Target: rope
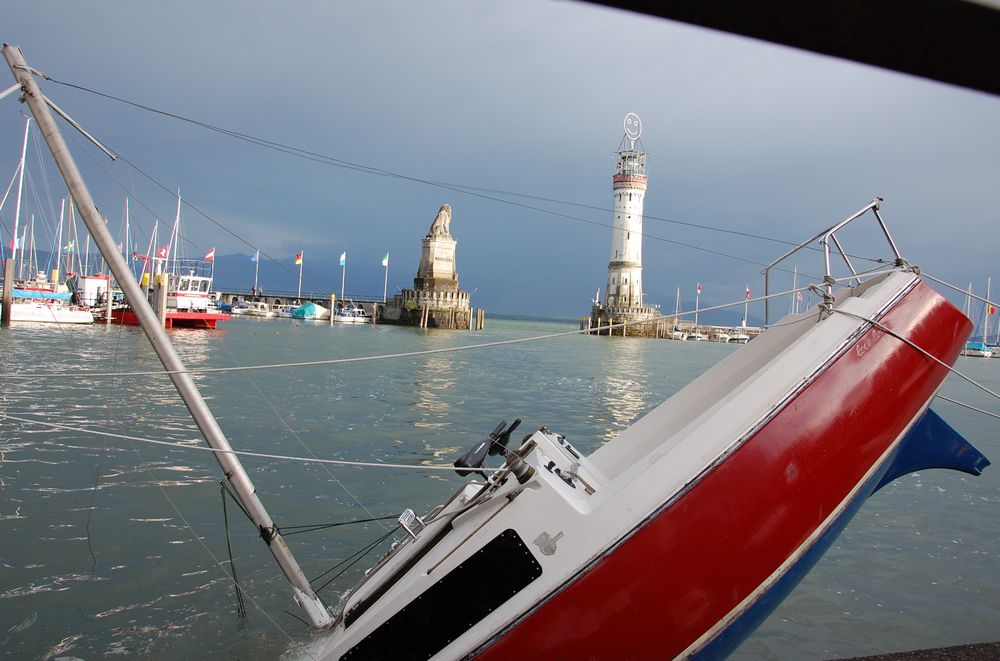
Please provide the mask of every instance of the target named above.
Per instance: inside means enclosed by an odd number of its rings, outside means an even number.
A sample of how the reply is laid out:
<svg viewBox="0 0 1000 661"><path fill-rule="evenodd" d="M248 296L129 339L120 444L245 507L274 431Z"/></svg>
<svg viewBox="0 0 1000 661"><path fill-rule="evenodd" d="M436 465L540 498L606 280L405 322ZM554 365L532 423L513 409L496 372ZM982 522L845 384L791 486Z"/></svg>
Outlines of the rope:
<svg viewBox="0 0 1000 661"><path fill-rule="evenodd" d="M282 535L286 537L296 534L311 532L348 525L398 519L396 515L390 515L388 516L376 517L339 522L323 524L292 526L281 526Z"/></svg>
<svg viewBox="0 0 1000 661"><path fill-rule="evenodd" d="M165 446L179 449L203 451L241 456L308 463L371 468L383 468L440 471L455 471L454 465L429 464L425 465L403 464L326 459L264 453L242 450L223 450L197 445L192 445L178 442L164 441L108 432L33 419L0 412L0 420L7 419L29 424L36 424L58 429L124 440ZM484 468L480 469L495 472L501 470ZM117 448L118 451L128 451L123 448Z"/></svg>
<svg viewBox="0 0 1000 661"><path fill-rule="evenodd" d="M237 602L237 614L239 618L245 620L247 616L244 602L242 594L242 589L239 583L232 550L230 533L229 529L228 512L226 498L228 491L223 480L220 484L220 493L223 509L225 530L232 580L236 590Z"/></svg>
<svg viewBox="0 0 1000 661"><path fill-rule="evenodd" d="M950 365L944 362L907 338L904 337L875 320L839 309L835 308L831 312L842 314L871 324L887 334L892 336L911 347L940 365L944 367L950 372L974 386L985 392L996 399L1000 399L1000 395L987 387L977 382L973 379L963 374Z"/></svg>
<svg viewBox="0 0 1000 661"><path fill-rule="evenodd" d="M189 368L185 370L134 371L128 372L41 372L9 374L4 378L28 378L33 379L50 377L67 378L93 378L119 376L167 376L180 373L197 374L238 372L243 371L323 366L385 360L393 360L482 349L533 342L577 335L591 334L609 330L618 330L629 326L653 323L705 312L709 312L791 295L810 290L811 285L762 296L711 306L640 320L623 322L584 329L551 333L528 337L450 347L385 354L320 360L228 367ZM837 283L852 280L857 277L853 275L833 280Z"/></svg>
<svg viewBox="0 0 1000 661"><path fill-rule="evenodd" d="M312 583L327 575L334 570L346 564L343 569L328 580L319 587L314 589L317 594L324 589L343 574L380 544L393 534L399 527L390 530L382 536L361 549L309 582Z"/></svg>
<svg viewBox="0 0 1000 661"><path fill-rule="evenodd" d="M945 281L930 275L922 271L920 273L921 276L964 295L969 296L973 299L995 307L1000 307L998 304L985 298L978 296Z"/></svg>
<svg viewBox="0 0 1000 661"><path fill-rule="evenodd" d="M939 394L936 397L945 401L994 418L1000 419L1000 415L976 407L950 398Z"/></svg>

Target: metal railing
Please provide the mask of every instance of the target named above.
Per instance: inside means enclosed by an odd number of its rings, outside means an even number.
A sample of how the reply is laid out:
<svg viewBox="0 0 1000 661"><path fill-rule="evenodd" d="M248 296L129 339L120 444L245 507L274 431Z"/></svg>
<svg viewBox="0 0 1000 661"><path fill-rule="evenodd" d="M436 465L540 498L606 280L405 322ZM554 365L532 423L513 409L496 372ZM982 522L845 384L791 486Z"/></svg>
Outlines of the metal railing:
<svg viewBox="0 0 1000 661"><path fill-rule="evenodd" d="M824 230L790 250L767 266L762 272L765 279L765 325L769 325L770 285L770 272L776 266L801 250L809 247L818 240L824 255L824 305L829 311L834 303L833 287L836 283L831 271L831 259L830 248L831 242L859 284L862 280L835 233L871 210L894 255L896 267L903 267L905 263L879 212L879 208L883 198L875 197L872 202L849 217Z"/></svg>

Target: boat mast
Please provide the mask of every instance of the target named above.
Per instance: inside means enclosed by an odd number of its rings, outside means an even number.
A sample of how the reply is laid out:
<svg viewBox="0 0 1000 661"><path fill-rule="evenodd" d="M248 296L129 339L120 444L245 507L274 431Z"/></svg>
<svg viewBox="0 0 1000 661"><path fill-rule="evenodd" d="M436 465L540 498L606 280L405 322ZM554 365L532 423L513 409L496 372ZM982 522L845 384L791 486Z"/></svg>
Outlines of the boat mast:
<svg viewBox="0 0 1000 661"><path fill-rule="evenodd" d="M990 305L991 285L991 276L988 276L986 295L986 302L984 306L983 333L983 340L984 348L988 341L988 320L990 313L991 303Z"/></svg>
<svg viewBox="0 0 1000 661"><path fill-rule="evenodd" d="M334 618L315 593L257 495L247 473L235 455L228 441L165 332L160 326L153 310L128 268L126 261L116 250L114 240L101 218L88 189L48 109L47 104L19 48L4 44L3 53L15 79L22 86L23 96L39 126L56 163L95 241L108 260L112 271L158 356L209 446L216 450L213 454L229 480L248 515L253 521L293 588L295 599L306 612L313 626L319 627L331 624Z"/></svg>
<svg viewBox="0 0 1000 661"><path fill-rule="evenodd" d="M18 179L18 187L16 200L14 226L12 235L13 237L13 245L11 257L12 262L16 265L17 261L18 238L19 220L23 190L23 182L26 159L26 151L31 117L26 118Z"/></svg>
<svg viewBox="0 0 1000 661"><path fill-rule="evenodd" d="M64 223L64 216L66 199L62 198L61 204L58 231L56 245L55 266L54 289L58 289L60 267L62 247L61 243Z"/></svg>

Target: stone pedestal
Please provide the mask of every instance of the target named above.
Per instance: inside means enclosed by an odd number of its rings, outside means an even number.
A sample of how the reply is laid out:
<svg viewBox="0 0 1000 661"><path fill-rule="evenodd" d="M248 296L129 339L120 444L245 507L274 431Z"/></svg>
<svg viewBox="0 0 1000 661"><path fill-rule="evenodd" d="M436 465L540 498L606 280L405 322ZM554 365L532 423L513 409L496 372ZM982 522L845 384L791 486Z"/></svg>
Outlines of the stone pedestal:
<svg viewBox="0 0 1000 661"><path fill-rule="evenodd" d="M456 265L456 250L457 242L450 233L451 207L446 203L440 209L422 243L421 257L413 288L407 288L392 297L385 306L381 321L403 325L456 329L468 329L473 321L470 295L460 290Z"/></svg>

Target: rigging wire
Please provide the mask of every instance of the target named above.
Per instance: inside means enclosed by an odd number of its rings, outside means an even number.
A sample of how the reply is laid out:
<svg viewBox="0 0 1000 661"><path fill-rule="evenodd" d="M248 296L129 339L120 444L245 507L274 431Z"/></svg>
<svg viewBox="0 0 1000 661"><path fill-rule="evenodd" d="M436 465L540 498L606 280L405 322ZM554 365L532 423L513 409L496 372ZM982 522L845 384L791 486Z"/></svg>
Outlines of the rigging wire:
<svg viewBox="0 0 1000 661"><path fill-rule="evenodd" d="M608 330L618 330L626 327L646 324L699 314L792 295L798 292L809 292L811 285L763 296L683 311L642 320L621 322L584 329L543 334L528 337L431 349L376 355L230 367L215 367L189 368L185 370L172 370L117 372L116 376L167 376L178 373L201 374L319 366L397 359L482 349L540 341L576 335L596 334ZM105 372L72 372L52 371L50 372L16 373L7 374L4 378L90 378L107 377L113 374ZM837 282L853 280L856 276L833 279Z"/></svg>
<svg viewBox="0 0 1000 661"><path fill-rule="evenodd" d="M610 209L513 192L454 184L404 174L385 169L345 160L262 138L159 109L86 87L45 76L52 83L75 89L137 108L149 112L187 123L262 147L315 162L369 174L407 181L435 187L494 202L605 228L614 228L613 224L597 221L536 206L517 202L481 192L486 191L508 196L542 200L554 203L593 209L611 213ZM786 245L799 245L794 242L741 231L655 216L647 216L653 220L699 229L770 241ZM766 264L729 253L642 232L643 237L764 267ZM200 209L185 202L192 209L251 249L258 249ZM169 193L169 189L124 156L120 156L121 160L139 172L153 183ZM264 256L291 274L289 267L264 251ZM854 255L849 255L857 259L878 262L876 258Z"/></svg>
<svg viewBox="0 0 1000 661"><path fill-rule="evenodd" d="M264 453L245 450L223 450L200 445L192 445L187 443L157 440L124 434L120 434L48 421L0 411L0 421L8 419L13 421L97 436L162 446L185 450L190 450L274 460L293 461L308 464L323 464L364 468L378 468L433 471L455 471L454 465L428 464L418 465L381 462L367 462L309 457L300 457L270 453ZM128 451L124 448L111 448L115 451Z"/></svg>

